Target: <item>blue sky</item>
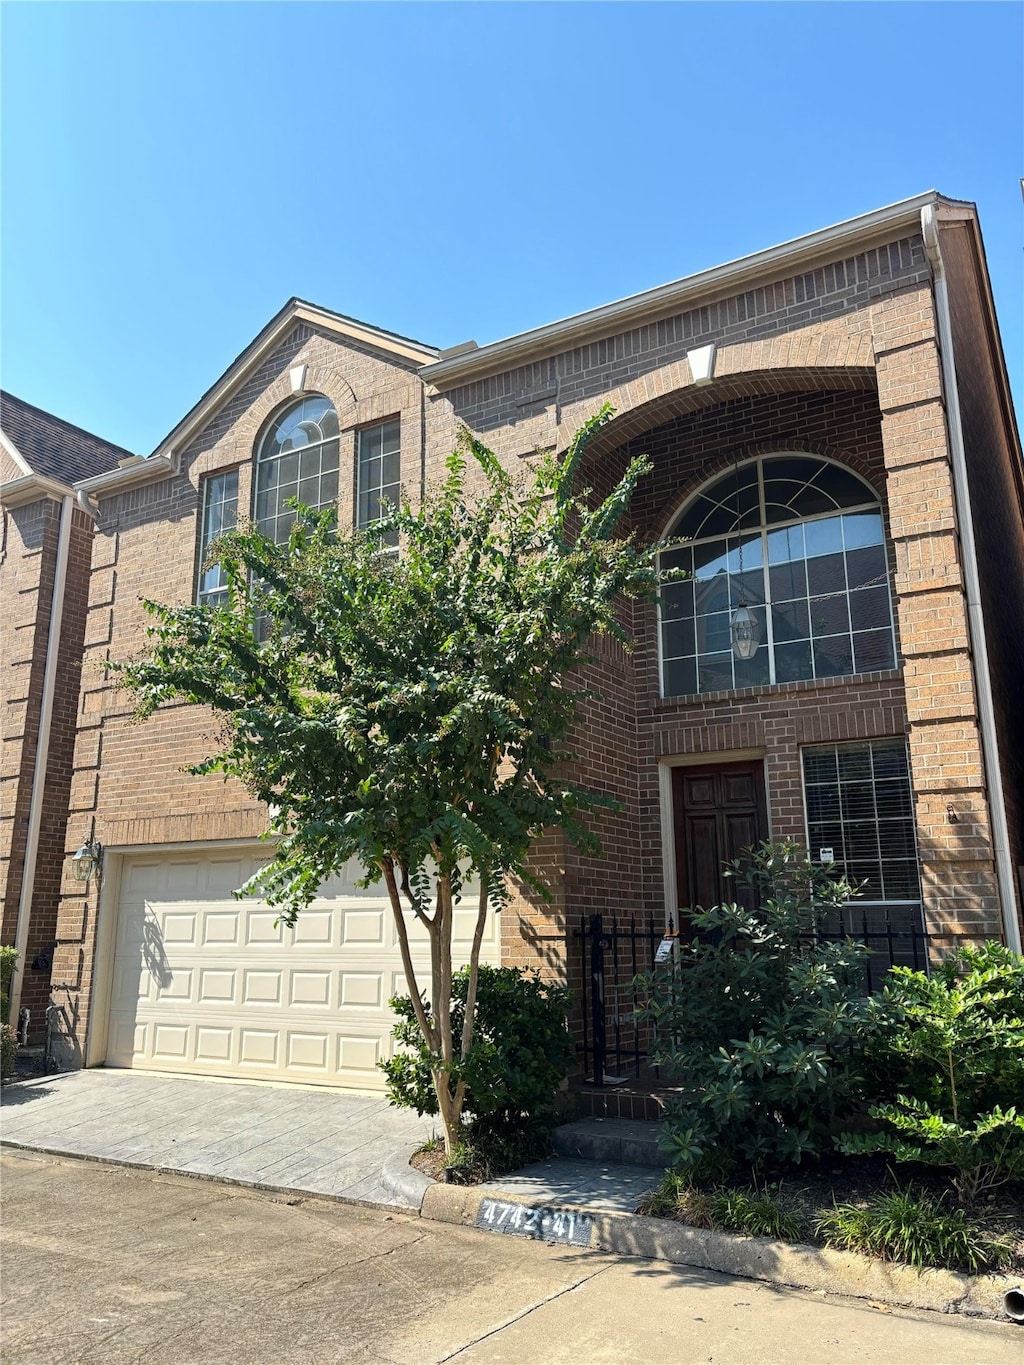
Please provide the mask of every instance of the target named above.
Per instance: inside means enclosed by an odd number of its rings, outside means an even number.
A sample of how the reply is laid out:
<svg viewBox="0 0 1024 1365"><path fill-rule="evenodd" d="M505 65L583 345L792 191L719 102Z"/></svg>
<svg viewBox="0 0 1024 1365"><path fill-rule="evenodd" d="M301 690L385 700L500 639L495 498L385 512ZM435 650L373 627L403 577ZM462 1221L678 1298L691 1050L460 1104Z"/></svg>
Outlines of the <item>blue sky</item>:
<svg viewBox="0 0 1024 1365"><path fill-rule="evenodd" d="M348 4L232 3L58 4L8 0L2 6L2 277L0 374L5 388L115 442L147 454L292 294L440 346L496 339L792 238L930 188L978 202L1008 362L1021 408L1022 330L1022 7L1013 3Z"/></svg>

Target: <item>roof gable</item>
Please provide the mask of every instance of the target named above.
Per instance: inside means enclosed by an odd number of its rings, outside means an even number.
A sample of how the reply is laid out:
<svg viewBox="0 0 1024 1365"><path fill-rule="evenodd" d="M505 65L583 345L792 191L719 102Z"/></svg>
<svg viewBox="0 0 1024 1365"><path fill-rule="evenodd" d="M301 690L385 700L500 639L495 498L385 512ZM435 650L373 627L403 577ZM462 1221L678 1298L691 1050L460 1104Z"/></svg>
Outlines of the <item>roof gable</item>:
<svg viewBox="0 0 1024 1365"><path fill-rule="evenodd" d="M300 322L368 347L405 364L419 367L437 360L438 349L293 297L233 362L190 411L159 444L154 454L175 459L193 436L207 424L221 405L240 387Z"/></svg>

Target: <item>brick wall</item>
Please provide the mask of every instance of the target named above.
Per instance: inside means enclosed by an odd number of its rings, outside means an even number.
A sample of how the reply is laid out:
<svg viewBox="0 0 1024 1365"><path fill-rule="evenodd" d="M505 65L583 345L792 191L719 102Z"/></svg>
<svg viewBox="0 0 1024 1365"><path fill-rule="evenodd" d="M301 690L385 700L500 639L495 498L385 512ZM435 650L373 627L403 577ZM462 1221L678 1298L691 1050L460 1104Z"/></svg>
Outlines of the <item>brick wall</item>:
<svg viewBox="0 0 1024 1365"><path fill-rule="evenodd" d="M182 453L180 473L104 498L96 530L70 806L69 853L94 816L97 838L109 848L254 838L266 829L266 813L238 783L215 776L194 779L182 771L216 748L215 719L198 708L169 705L141 725L132 718L133 702L104 675L105 661L132 657L144 648L147 621L142 598L177 604L193 600L198 569L198 526L202 478L220 469L239 467L239 516L248 516L252 501L252 455L271 418L301 395L293 394L288 371L298 363L306 364L305 392L326 394L337 409L341 431L339 524L353 525L357 431L394 414L402 420L402 483L414 503L420 496L423 446L422 385L411 362L384 356L301 323L230 397ZM87 1017L91 999L99 887L94 880L86 890L71 880L65 863L60 900L59 937L55 976L70 986L62 995L80 1047L79 1021Z"/></svg>
<svg viewBox="0 0 1024 1365"><path fill-rule="evenodd" d="M14 943L23 878L57 556L61 504L50 498L5 512L5 551L0 571L0 591L7 606L0 629L0 674L3 678L3 753L0 854L3 895L3 943ZM32 968L33 961L48 950L57 935L58 899L65 849L92 538L92 521L76 508L72 518L34 882L20 1003L31 1011L33 1042L40 1036L50 989L50 971Z"/></svg>
<svg viewBox="0 0 1024 1365"><path fill-rule="evenodd" d="M1024 473L1009 397L996 379L993 364L1001 360L999 339L983 303L986 282L972 243L972 226L968 221L940 221L940 244L946 266L959 400L972 505L987 649L1000 754L1002 784L1010 838L1010 858L1017 877L1017 912L1024 930L1024 645Z"/></svg>
<svg viewBox="0 0 1024 1365"><path fill-rule="evenodd" d="M239 507L251 505L251 454L270 418L292 398L288 370L300 361L307 366L306 390L330 397L342 425L339 517L351 526L358 427L397 414L402 422L403 482L415 502L424 481L436 480L464 422L516 470L539 448L564 448L574 429L607 398L621 413L594 444L581 478L597 495L611 487L631 453L649 452L655 468L636 499L629 524L643 537L656 537L698 485L738 460L774 451L798 450L839 460L858 472L878 494L888 523L900 667L885 673L662 701L657 685L657 620L650 606L625 607L622 621L637 642L631 654L612 641L598 641L578 680L602 695L582 707L574 780L616 797L621 808L594 821L606 849L602 860L584 859L555 836L540 842L534 857L552 887L552 901L517 893L503 919L504 959L578 980L566 937L582 912L661 914L665 905L659 765L670 759L755 753L765 757L773 834L804 838L800 746L906 734L909 740L927 914L932 929L998 932L998 912L931 296L921 241L911 237L667 317L443 392L423 386L411 362L393 361L302 323L233 395L183 453L181 474L104 500L96 540L71 807L73 832L95 813L99 837L108 845L128 846L251 837L263 828L264 814L235 784L182 777L180 768L209 752L208 718L191 708L167 707L141 727L101 673L106 657L123 658L141 648L145 621L138 598L189 601L194 590L200 480L217 469L239 467ZM73 1019L89 1009L97 894L64 881L60 934L70 942L57 971L76 986L67 998ZM713 384L694 386L686 354L709 341L718 345ZM950 825L945 808L955 800L960 820Z"/></svg>

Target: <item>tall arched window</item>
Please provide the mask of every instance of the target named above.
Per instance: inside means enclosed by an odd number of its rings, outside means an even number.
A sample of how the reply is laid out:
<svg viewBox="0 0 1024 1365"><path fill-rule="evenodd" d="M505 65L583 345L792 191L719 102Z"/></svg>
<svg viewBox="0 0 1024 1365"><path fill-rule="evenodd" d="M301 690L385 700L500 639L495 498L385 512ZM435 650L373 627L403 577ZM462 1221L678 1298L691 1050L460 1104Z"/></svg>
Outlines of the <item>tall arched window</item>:
<svg viewBox="0 0 1024 1365"><path fill-rule="evenodd" d="M862 480L839 464L806 455L787 454L760 458L736 467L703 489L681 512L668 534L690 542L661 555L663 569L683 567L690 577L663 588L661 613L662 686L666 696L730 689L888 669L895 666L895 646L883 524L878 498Z"/></svg>
<svg viewBox="0 0 1024 1365"><path fill-rule="evenodd" d="M287 505L289 499L297 498L303 505L316 509L334 505L338 497L339 431L337 415L329 400L318 394L303 398L283 412L271 425L260 444L257 454L254 518L260 530L280 545L287 540L295 520L294 510Z"/></svg>

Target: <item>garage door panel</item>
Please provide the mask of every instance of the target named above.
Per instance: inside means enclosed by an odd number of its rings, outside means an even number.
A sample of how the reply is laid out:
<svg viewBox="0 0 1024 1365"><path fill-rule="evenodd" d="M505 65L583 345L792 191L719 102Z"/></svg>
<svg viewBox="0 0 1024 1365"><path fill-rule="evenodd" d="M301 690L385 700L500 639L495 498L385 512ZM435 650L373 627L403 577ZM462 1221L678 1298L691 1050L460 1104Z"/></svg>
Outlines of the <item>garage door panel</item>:
<svg viewBox="0 0 1024 1365"><path fill-rule="evenodd" d="M250 909L245 912L245 946L256 947L264 945L279 946L284 943L286 928L282 921L275 923L277 916L276 911Z"/></svg>
<svg viewBox="0 0 1024 1365"><path fill-rule="evenodd" d="M237 901L231 894L264 859L241 854L231 857L173 856L124 861L109 1024L108 1065L294 1080L383 1089L377 1061L392 1054L390 996L407 993L396 930L383 887L356 889L357 868L331 880L293 928L275 923L277 912L256 901ZM429 938L409 914L410 941L421 986L429 987ZM476 911L457 911L457 931L467 952ZM496 918L489 915L483 959L497 961Z"/></svg>

